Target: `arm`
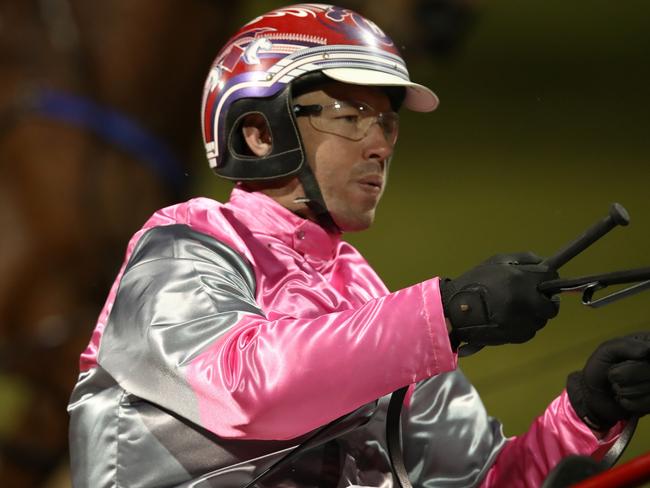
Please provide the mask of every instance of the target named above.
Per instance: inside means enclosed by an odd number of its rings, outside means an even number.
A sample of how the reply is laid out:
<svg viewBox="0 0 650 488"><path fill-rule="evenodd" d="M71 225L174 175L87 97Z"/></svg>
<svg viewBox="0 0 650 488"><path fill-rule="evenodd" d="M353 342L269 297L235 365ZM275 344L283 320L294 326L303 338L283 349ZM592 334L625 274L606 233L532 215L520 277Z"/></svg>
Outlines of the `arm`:
<svg viewBox="0 0 650 488"><path fill-rule="evenodd" d="M436 278L368 302L359 308L326 314L315 318L284 317L277 320L267 320L255 302L255 282L248 264L230 248L208 236L174 225L154 229L142 237L127 266L99 349L99 364L111 374L124 389L161 406L223 437L254 439L289 439L305 433L399 387L454 368L455 360L449 346Z"/></svg>
<svg viewBox="0 0 650 488"><path fill-rule="evenodd" d="M414 486L495 487L539 487L551 469L564 457L570 454L602 455L617 438L618 428L614 428L607 437L600 440L578 419L569 402L566 393L557 398L523 435L510 438L504 436L500 422L488 415L478 393L459 369L421 381L405 407L402 417L405 463Z"/></svg>
<svg viewBox="0 0 650 488"><path fill-rule="evenodd" d="M541 485L551 470L566 456L576 454L598 457L602 456L616 440L621 426L616 426L603 436L595 434L578 418L569 401L567 394L564 392L550 404L542 415L536 419L526 433L509 439L497 457L480 486L485 487L501 486L524 487L533 487Z"/></svg>
<svg viewBox="0 0 650 488"><path fill-rule="evenodd" d="M500 455L484 482L484 486L538 486L561 459L571 454L589 455L599 460L617 439L624 421L633 415L642 416L650 412L650 334L646 331L606 341L597 348L587 361L583 369L569 375L565 392L549 406L544 414L535 421L527 433L520 437L511 439Z"/></svg>

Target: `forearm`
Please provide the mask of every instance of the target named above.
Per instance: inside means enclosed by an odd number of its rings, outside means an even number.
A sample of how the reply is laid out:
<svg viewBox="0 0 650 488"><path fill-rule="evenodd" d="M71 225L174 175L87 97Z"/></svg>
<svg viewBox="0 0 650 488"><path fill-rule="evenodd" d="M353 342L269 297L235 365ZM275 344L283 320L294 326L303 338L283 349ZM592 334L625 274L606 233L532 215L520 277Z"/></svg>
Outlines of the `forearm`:
<svg viewBox="0 0 650 488"><path fill-rule="evenodd" d="M518 487L535 487L540 486L549 473L562 458L574 454L601 457L616 440L621 429L615 428L605 435L597 436L578 418L570 404L566 392L564 392L550 404L542 415L536 419L526 433L509 439L498 455L495 462L482 482L481 487L505 486Z"/></svg>
<svg viewBox="0 0 650 488"><path fill-rule="evenodd" d="M298 436L359 407L400 387L455 368L455 358L450 349L445 323L436 295L437 280L431 280L371 301L358 309L334 313L311 319L288 318L271 322L252 315L244 318L226 334L190 362L185 375L196 395L200 410L202 424L211 431L227 437L266 439L284 439Z"/></svg>

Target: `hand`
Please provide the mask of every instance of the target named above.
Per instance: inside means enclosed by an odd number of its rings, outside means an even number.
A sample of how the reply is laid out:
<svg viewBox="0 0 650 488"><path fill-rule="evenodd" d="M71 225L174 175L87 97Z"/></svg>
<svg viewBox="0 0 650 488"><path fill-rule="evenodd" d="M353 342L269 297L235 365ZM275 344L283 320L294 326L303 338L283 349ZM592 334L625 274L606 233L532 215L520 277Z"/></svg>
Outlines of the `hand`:
<svg viewBox="0 0 650 488"><path fill-rule="evenodd" d="M617 422L628 418L633 415L641 416L650 413L650 331L646 331L610 340L600 345L588 360L583 370L570 374L567 381L567 392L571 403L576 413L593 431L606 431Z"/></svg>
<svg viewBox="0 0 650 488"><path fill-rule="evenodd" d="M444 311L452 326L450 337L457 346L461 341L475 346L496 345L510 343L522 343L531 339L539 329L543 327L549 319L556 316L559 310L559 302L537 291L538 283L558 278L558 273L541 264L542 259L532 253L498 254L454 280L441 280L441 291Z"/></svg>

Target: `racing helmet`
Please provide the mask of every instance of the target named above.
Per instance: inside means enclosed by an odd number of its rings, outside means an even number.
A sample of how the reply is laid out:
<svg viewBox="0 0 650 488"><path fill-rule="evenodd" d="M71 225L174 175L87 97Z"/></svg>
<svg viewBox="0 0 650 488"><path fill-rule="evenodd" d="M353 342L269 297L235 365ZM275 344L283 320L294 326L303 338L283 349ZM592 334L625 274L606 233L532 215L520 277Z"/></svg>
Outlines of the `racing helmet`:
<svg viewBox="0 0 650 488"><path fill-rule="evenodd" d="M256 18L242 27L222 48L212 65L204 86L202 102L202 134L210 166L219 176L236 181L277 179L308 170L292 107L291 85L316 73L337 81L354 84L388 87L401 87L404 92L403 106L414 111L427 112L437 108L438 99L430 89L411 81L405 63L392 40L372 21L351 10L327 4L299 4L271 11ZM262 114L271 132L272 148L269 154L259 158L247 152L240 127L245 116L253 113ZM305 184L318 195L311 200L319 200L318 184L312 179Z"/></svg>

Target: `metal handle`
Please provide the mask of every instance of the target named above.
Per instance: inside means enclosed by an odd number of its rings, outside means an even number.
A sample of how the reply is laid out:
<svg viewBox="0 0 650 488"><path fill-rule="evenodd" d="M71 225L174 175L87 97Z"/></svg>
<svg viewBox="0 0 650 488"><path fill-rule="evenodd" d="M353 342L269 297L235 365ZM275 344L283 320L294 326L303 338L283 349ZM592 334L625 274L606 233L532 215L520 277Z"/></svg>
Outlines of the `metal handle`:
<svg viewBox="0 0 650 488"><path fill-rule="evenodd" d="M585 276L573 278L557 279L543 282L538 285L538 290L543 293L550 295L556 294L565 291L581 291L588 285L595 283L599 283L603 286L641 282L643 281L650 280L650 267L639 268L612 272L603 274Z"/></svg>
<svg viewBox="0 0 650 488"><path fill-rule="evenodd" d="M549 268L557 270L578 254L602 237L618 225L625 226L629 224L630 219L629 214L625 208L619 203L613 203L610 207L609 213L606 217L589 228L581 235L576 239L568 244L554 255L546 259L544 262Z"/></svg>

